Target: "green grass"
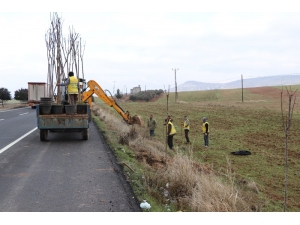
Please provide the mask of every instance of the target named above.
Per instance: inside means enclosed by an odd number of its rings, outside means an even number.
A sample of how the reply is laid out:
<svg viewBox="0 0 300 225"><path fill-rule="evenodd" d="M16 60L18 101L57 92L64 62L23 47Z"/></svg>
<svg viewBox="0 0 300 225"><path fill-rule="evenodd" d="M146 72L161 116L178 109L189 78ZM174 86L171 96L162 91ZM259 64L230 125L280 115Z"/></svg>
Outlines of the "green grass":
<svg viewBox="0 0 300 225"><path fill-rule="evenodd" d="M227 164L227 158L231 161L232 168L238 179L249 179L256 182L259 190L259 195L263 197L266 201L262 211L283 211L284 192L285 160L284 162L285 139L282 123L280 107L280 98L275 98L267 95L253 94L247 89L244 90L244 104L241 100L241 90L238 89L234 90L220 90L185 92L178 92L178 101L176 104L174 92L169 94L168 103L168 113L173 117L175 126L177 130L177 134L174 139L175 146L184 151L184 137L180 124L183 120L184 115L188 115L191 124L190 138L193 143L193 152L195 159L211 166L217 171L222 172L226 170ZM288 191L287 211L300 211L300 205L297 200L300 199L299 185L300 181L300 160L298 147L300 143L299 129L300 118L299 114L295 113L293 118L293 122L289 139L289 168ZM119 103L123 109L130 111L132 115L141 115L146 121L151 113L158 122L158 127L156 131L156 139L161 142L165 142L163 122L167 114L167 98L165 94L159 101L146 103L122 102ZM210 126L210 147L206 149L203 146L203 137L201 131L202 117L207 116ZM238 150L248 150L253 153L249 156L234 156L229 153ZM300 110L296 103L294 111L299 112ZM283 106L287 109L287 104Z"/></svg>
<svg viewBox="0 0 300 225"><path fill-rule="evenodd" d="M11 99L13 100L9 100L5 101L5 104L17 104L21 102L19 100Z"/></svg>

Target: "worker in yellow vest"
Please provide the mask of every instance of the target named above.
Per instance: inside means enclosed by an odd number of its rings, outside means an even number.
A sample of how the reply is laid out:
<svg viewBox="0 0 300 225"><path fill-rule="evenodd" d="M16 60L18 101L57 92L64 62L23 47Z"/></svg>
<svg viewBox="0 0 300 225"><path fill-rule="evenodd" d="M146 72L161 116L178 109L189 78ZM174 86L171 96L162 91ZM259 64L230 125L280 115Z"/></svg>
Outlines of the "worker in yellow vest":
<svg viewBox="0 0 300 225"><path fill-rule="evenodd" d="M167 131L168 141L168 145L171 150L173 150L173 138L176 133L176 130L172 122L174 121L170 118L172 117L168 118L168 127Z"/></svg>
<svg viewBox="0 0 300 225"><path fill-rule="evenodd" d="M66 82L61 84L59 83L55 84L58 86L63 86L67 87L68 97L68 101L69 105L76 105L77 97L78 99L79 87L79 83L77 78L75 77L73 72L71 70L68 75L69 77L64 81Z"/></svg>
<svg viewBox="0 0 300 225"><path fill-rule="evenodd" d="M67 87L68 87L68 91L69 103L71 105L76 105L76 101L78 96L78 79L75 77L73 72L69 72L69 75L68 73L69 78L66 83Z"/></svg>
<svg viewBox="0 0 300 225"><path fill-rule="evenodd" d="M190 128L190 122L187 117L188 116L184 116L183 129L184 129L185 137L188 145L189 144L190 144L189 136L188 136Z"/></svg>
<svg viewBox="0 0 300 225"><path fill-rule="evenodd" d="M202 129L204 136L204 143L205 147L208 147L209 143L209 123L207 121L206 117L203 117L202 121L203 119Z"/></svg>

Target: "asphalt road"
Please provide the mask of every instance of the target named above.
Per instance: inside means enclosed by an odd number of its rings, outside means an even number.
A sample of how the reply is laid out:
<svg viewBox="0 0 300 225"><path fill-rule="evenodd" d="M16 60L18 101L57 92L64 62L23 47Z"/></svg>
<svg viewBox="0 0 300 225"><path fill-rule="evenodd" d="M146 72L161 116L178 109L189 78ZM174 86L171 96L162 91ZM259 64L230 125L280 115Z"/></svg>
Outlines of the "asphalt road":
<svg viewBox="0 0 300 225"><path fill-rule="evenodd" d="M140 211L139 204L132 191L130 186L121 172L121 168L116 162L114 155L106 143L102 135L92 121L90 124L89 133L89 140L82 140L81 133L73 132L49 132L47 141L41 142L39 138L39 131L36 127L36 114L34 109L28 107L19 109L7 111L0 111L0 212L136 212Z"/></svg>

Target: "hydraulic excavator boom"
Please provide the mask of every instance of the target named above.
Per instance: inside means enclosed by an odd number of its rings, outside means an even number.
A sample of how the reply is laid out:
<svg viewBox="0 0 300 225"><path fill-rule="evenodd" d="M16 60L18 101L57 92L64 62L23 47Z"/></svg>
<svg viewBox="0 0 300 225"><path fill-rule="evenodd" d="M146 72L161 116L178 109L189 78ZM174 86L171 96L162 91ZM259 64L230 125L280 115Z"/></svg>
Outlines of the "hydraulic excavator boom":
<svg viewBox="0 0 300 225"><path fill-rule="evenodd" d="M108 105L116 110L128 124L132 125L133 124L137 124L141 125L142 121L141 117L137 116L131 117L130 113L128 111L124 111L117 103L113 98L108 96L97 82L93 80L91 80L87 82L87 86L89 89L83 92L82 91L81 98L83 102L89 101L88 102L89 106L90 104L90 109L92 109L92 95L95 94L103 101Z"/></svg>

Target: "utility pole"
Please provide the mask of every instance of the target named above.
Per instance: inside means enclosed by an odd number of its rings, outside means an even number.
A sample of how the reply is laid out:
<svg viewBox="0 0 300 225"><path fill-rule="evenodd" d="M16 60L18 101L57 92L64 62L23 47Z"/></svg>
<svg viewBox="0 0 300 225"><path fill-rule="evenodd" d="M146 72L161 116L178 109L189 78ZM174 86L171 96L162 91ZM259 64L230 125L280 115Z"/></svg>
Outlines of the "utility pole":
<svg viewBox="0 0 300 225"><path fill-rule="evenodd" d="M241 75L241 79L242 89L242 102L244 102L243 91L243 75Z"/></svg>
<svg viewBox="0 0 300 225"><path fill-rule="evenodd" d="M175 103L177 103L178 98L177 85L176 75L176 71L179 70L178 68L176 69L171 69L175 71Z"/></svg>
<svg viewBox="0 0 300 225"><path fill-rule="evenodd" d="M165 139L166 141L165 146L165 150L167 153L168 139L167 131L168 129L168 118L169 114L168 109L168 105L169 93L170 85L169 85L167 94L166 95L167 99L166 112L166 116L167 116L165 120L165 127L166 125L165 132Z"/></svg>

